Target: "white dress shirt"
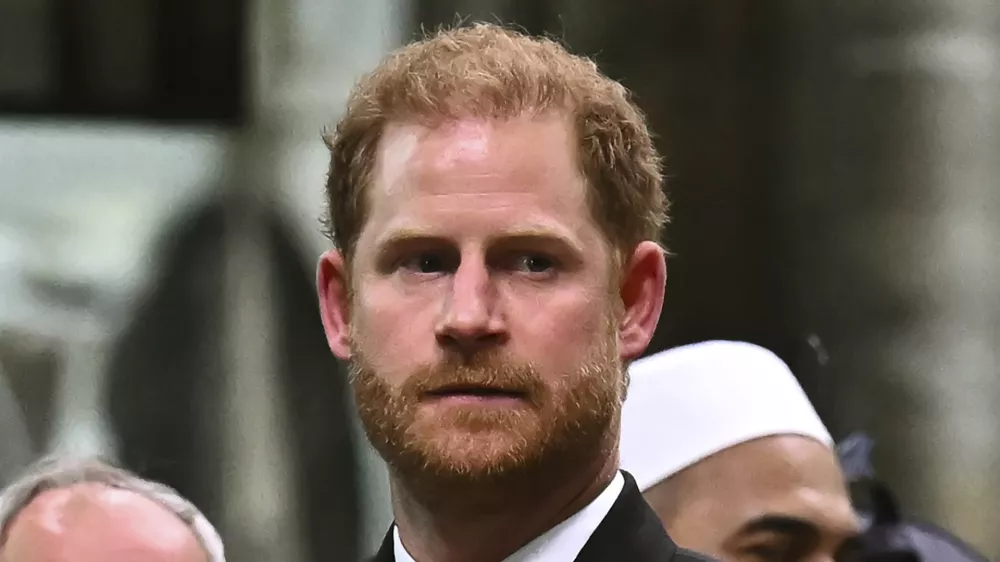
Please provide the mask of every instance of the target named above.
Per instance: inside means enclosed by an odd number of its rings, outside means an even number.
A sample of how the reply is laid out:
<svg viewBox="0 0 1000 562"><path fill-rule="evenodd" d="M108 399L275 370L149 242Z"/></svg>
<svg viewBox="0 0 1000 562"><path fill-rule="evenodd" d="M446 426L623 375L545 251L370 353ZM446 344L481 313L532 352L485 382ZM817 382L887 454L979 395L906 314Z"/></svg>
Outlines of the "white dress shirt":
<svg viewBox="0 0 1000 562"><path fill-rule="evenodd" d="M530 542L508 557L502 562L571 562L576 558L594 532L608 514L624 487L624 478L619 471L602 493L589 504L578 512ZM393 526L394 556L396 562L415 562L402 544L397 527Z"/></svg>

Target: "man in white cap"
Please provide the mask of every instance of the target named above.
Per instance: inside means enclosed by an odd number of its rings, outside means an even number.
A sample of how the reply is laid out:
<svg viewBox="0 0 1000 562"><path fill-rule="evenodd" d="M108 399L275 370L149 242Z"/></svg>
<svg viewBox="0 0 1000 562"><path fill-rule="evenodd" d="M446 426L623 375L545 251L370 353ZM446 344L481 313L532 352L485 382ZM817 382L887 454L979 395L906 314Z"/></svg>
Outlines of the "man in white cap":
<svg viewBox="0 0 1000 562"><path fill-rule="evenodd" d="M768 350L747 343L715 341L675 348L637 361L630 367L631 383L623 411L621 445L621 467L632 474L669 533L680 545L726 560L777 562L845 559L856 546L858 524L829 433L786 364Z"/></svg>

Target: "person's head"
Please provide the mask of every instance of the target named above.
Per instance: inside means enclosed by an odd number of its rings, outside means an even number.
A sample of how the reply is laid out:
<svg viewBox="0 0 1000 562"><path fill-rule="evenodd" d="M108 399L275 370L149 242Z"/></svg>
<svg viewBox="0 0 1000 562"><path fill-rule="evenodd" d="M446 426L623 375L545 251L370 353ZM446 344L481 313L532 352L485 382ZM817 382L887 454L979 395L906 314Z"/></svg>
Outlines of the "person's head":
<svg viewBox="0 0 1000 562"><path fill-rule="evenodd" d="M536 472L561 460L577 463L587 456L613 458L625 381L624 364L641 354L651 339L662 305L666 264L658 241L666 213L659 159L642 115L621 85L603 76L591 61L572 55L555 42L530 37L493 25L479 24L442 32L393 52L353 90L344 116L326 140L332 155L327 190L330 237L336 247L321 257L318 278L322 315L331 350L349 363L360 414L369 438L397 476L447 478L474 483Z"/></svg>
<svg viewBox="0 0 1000 562"><path fill-rule="evenodd" d="M676 348L638 361L630 369L631 383L622 418L622 468L633 473L645 497L677 544L729 561L778 562L838 560L856 548L857 521L830 436L793 374L779 358L763 348L740 342L709 342Z"/></svg>
<svg viewBox="0 0 1000 562"><path fill-rule="evenodd" d="M0 561L13 562L225 562L223 543L214 528L195 506L167 486L141 479L129 473L94 460L47 458L31 467L24 475L5 489L0 497Z"/></svg>

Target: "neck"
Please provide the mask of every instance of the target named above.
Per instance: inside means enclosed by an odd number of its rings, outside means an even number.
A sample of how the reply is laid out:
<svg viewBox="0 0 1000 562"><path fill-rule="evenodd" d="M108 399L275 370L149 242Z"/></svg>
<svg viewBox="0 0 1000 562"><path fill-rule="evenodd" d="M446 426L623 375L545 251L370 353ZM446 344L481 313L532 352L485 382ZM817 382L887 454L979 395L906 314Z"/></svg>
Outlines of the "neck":
<svg viewBox="0 0 1000 562"><path fill-rule="evenodd" d="M609 484L617 472L618 457L616 448L612 455L603 455L590 463L575 466L572 476L563 471L550 477L499 485L495 483L458 490L451 487L432 492L423 485L424 493L418 493L394 474L391 480L395 521L402 541L408 552L417 562L500 562L526 544L562 522L592 502Z"/></svg>

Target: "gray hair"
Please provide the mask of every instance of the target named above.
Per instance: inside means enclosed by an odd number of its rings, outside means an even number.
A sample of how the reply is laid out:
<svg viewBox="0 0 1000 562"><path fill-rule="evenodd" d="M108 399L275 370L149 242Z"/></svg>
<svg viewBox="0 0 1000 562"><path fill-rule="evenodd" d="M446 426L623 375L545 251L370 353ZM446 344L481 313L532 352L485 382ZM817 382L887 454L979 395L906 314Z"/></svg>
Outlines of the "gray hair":
<svg viewBox="0 0 1000 562"><path fill-rule="evenodd" d="M14 517L38 495L48 490L68 487L76 484L91 483L132 492L152 500L167 509L188 525L208 555L208 562L225 562L223 542L213 526L198 508L172 488L156 482L145 480L127 471L91 458L47 457L34 464L16 480L4 489L0 495L0 534L6 533L7 527Z"/></svg>

